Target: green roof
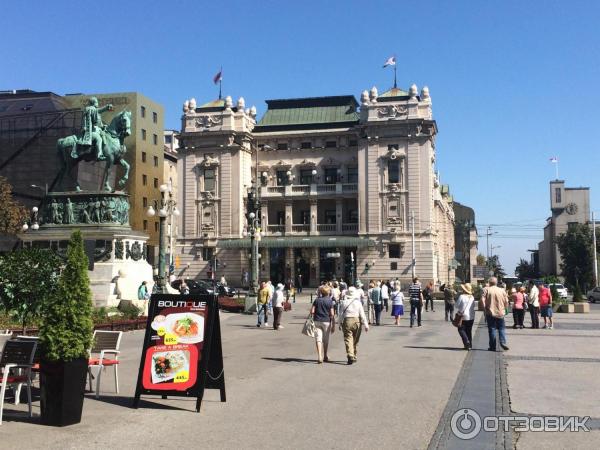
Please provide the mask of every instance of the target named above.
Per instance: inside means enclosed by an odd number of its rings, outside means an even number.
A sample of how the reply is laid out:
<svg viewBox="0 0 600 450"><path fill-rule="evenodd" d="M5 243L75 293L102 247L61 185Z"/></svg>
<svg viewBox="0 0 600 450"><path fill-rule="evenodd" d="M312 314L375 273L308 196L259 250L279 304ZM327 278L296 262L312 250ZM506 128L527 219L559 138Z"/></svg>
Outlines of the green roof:
<svg viewBox="0 0 600 450"><path fill-rule="evenodd" d="M267 100L268 109L256 127L256 131L266 131L317 128L331 128L343 126L350 126L358 122L359 116L357 109L358 104L353 96L335 96L333 97L323 97L292 99Z"/></svg>
<svg viewBox="0 0 600 450"><path fill-rule="evenodd" d="M224 99L217 99L210 102L204 104L199 107L200 108L207 108L220 107L224 107L225 103Z"/></svg>
<svg viewBox="0 0 600 450"><path fill-rule="evenodd" d="M393 88L379 95L379 98L396 97L400 97L407 96L410 94L409 93L401 89L397 88Z"/></svg>

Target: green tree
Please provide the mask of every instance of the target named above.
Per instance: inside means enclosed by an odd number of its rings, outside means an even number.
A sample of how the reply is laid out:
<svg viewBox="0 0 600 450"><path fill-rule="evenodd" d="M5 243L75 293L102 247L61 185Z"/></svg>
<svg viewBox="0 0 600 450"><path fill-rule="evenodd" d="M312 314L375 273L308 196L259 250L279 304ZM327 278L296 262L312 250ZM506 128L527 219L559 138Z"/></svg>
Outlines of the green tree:
<svg viewBox="0 0 600 450"><path fill-rule="evenodd" d="M0 233L15 234L21 231L21 228L27 219L28 214L26 208L22 205L14 200L12 194L12 187L5 177L0 177L0 205L3 205L0 209Z"/></svg>
<svg viewBox="0 0 600 450"><path fill-rule="evenodd" d="M539 273L536 270L534 264L529 263L524 259L520 259L519 264L515 267L515 273L520 281L524 281L528 279L534 279L539 277Z"/></svg>
<svg viewBox="0 0 600 450"><path fill-rule="evenodd" d="M32 248L30 249L23 249L0 256L0 302L4 311L21 324L23 333L25 333L27 326L40 317L40 312L44 299L54 294L57 288L60 265L60 260L51 250Z"/></svg>
<svg viewBox="0 0 600 450"><path fill-rule="evenodd" d="M87 356L88 350L92 344L93 331L92 314L92 294L89 286L88 267L88 259L84 251L83 241L81 233L78 229L72 235L68 245L66 265L61 273L56 294L50 297L44 306L45 317L40 332L40 338L46 359L53 361L69 361Z"/></svg>
<svg viewBox="0 0 600 450"><path fill-rule="evenodd" d="M486 265L486 258L484 255L480 254L478 254L476 258L476 261L477 265Z"/></svg>
<svg viewBox="0 0 600 450"><path fill-rule="evenodd" d="M503 278L506 274L500 262L499 257L498 255L492 255L487 261L488 266L493 272L495 277L499 278Z"/></svg>
<svg viewBox="0 0 600 450"><path fill-rule="evenodd" d="M577 224L570 225L566 233L559 235L556 240L562 259L561 268L562 274L567 282L571 287L585 290L593 282L593 242L592 231L587 224Z"/></svg>

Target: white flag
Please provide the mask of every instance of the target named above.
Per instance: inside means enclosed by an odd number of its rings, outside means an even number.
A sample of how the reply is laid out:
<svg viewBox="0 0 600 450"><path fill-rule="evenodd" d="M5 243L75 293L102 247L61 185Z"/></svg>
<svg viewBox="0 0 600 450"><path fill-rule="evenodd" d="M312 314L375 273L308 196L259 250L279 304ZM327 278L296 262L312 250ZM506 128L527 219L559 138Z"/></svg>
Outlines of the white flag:
<svg viewBox="0 0 600 450"><path fill-rule="evenodd" d="M558 161L558 157L554 156L550 158L550 162L553 163L557 163Z"/></svg>
<svg viewBox="0 0 600 450"><path fill-rule="evenodd" d="M384 64L383 67L384 68L391 65L396 65L396 58L397 57L393 56L389 58L388 58Z"/></svg>

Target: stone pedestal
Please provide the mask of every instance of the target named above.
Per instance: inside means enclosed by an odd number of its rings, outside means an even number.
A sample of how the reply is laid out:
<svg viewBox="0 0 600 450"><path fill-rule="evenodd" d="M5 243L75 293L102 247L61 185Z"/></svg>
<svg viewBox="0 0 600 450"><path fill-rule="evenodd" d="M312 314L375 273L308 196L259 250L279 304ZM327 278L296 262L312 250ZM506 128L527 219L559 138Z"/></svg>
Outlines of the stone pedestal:
<svg viewBox="0 0 600 450"><path fill-rule="evenodd" d="M128 196L124 193L90 192L49 193L40 209L40 228L34 231L31 226L28 232L22 233L20 237L24 246L33 246L52 249L61 257L66 257L67 244L73 231L79 229L82 233L86 253L90 261L89 268L90 286L95 307L108 307L117 306L123 300L138 304L137 291L142 281L146 281L150 293L153 285L153 268L147 261L147 241L150 236L130 229L128 216L129 206Z"/></svg>

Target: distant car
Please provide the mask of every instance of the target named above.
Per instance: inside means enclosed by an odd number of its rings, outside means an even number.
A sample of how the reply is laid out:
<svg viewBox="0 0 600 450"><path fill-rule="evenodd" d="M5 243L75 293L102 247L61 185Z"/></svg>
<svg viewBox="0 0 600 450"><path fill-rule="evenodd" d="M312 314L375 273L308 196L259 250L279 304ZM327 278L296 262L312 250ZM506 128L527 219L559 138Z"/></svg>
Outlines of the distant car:
<svg viewBox="0 0 600 450"><path fill-rule="evenodd" d="M229 286L221 285L223 284L217 281L216 284L218 294L222 296L234 297L237 296L237 290L234 288ZM213 279L201 279L203 280L199 280L212 288Z"/></svg>
<svg viewBox="0 0 600 450"><path fill-rule="evenodd" d="M565 300L568 296L568 292L566 288L565 288L563 284L553 283L548 285L551 290L554 287L558 293L560 298Z"/></svg>
<svg viewBox="0 0 600 450"><path fill-rule="evenodd" d="M209 285L204 282L200 280L200 281L189 279L184 279L185 283L189 286L190 294L212 295L213 293L212 285ZM177 279L179 280L175 280L171 283L171 287L179 291L181 286L181 280Z"/></svg>
<svg viewBox="0 0 600 450"><path fill-rule="evenodd" d="M595 303L600 300L600 287L596 287L593 289L588 291L587 293L587 297L590 302Z"/></svg>

